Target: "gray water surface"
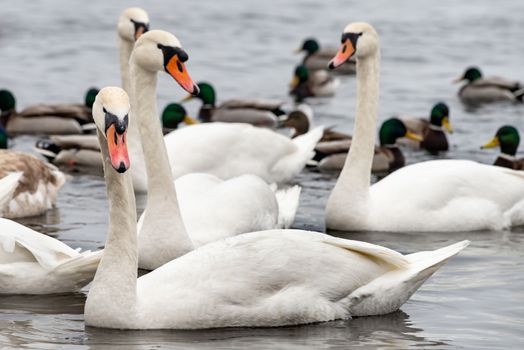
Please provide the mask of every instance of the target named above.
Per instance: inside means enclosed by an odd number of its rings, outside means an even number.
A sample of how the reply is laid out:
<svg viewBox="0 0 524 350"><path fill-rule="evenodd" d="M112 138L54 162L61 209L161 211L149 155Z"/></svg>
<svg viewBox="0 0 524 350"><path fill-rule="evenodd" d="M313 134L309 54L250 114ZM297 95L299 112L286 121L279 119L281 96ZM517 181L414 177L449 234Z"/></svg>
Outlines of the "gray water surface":
<svg viewBox="0 0 524 350"><path fill-rule="evenodd" d="M165 29L177 35L190 57L187 67L193 79L214 82L220 100L235 97L250 96L285 98L294 65L300 59L291 53L304 37L314 35L331 46L338 45L341 31L349 21L367 21L372 23L380 34L382 49L380 121L397 114L427 115L433 103L442 100L448 103L456 133L450 136L451 150L440 157L494 162L497 151L480 151L479 146L491 138L500 125L509 124L522 127L523 105L497 104L474 109L464 107L456 96L457 87L450 82L469 65L479 65L485 74L511 77L523 81L522 60L524 49L522 22L524 2L517 0L495 2L486 0L462 2L452 1L316 1L310 0L222 1L154 0L141 4L150 14L152 28ZM472 240L471 246L436 273L398 312L388 315L312 325L271 329L236 329L197 331L116 331L86 328L83 322L84 294L57 296L0 296L0 348L51 349L92 349L211 348L226 349L373 348L495 349L522 348L524 344L524 229L514 229L510 231L487 232L403 234L399 233L332 233L338 236L372 242L406 253L437 248L464 239ZM116 21L122 10L137 3L126 1L49 1L30 1L0 1L3 22L0 28L0 88L8 87L16 94L20 108L38 102L79 102L88 86L120 85L115 29ZM108 216L104 181L99 175L73 175L59 194L57 208L40 217L20 220L25 224L58 238L74 248L95 249L103 247ZM307 170L296 179L304 188L295 227L323 231L323 208L337 175ZM343 78L336 98L312 101L317 124L332 125L343 131L351 131L355 105L355 79ZM159 77L159 108L186 95L171 78L164 74ZM13 140L14 148L30 151L36 138L22 137ZM431 159L430 154L405 151L409 163ZM192 102L186 104L190 113L195 115L199 104Z"/></svg>

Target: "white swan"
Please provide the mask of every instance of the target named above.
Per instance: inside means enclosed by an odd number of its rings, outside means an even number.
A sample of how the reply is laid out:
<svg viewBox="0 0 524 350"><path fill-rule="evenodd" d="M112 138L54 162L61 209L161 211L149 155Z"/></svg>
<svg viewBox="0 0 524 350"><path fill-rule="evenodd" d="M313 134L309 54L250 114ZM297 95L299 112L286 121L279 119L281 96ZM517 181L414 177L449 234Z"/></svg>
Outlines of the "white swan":
<svg viewBox="0 0 524 350"><path fill-rule="evenodd" d="M131 69L131 82L135 97L132 93L132 115L137 116L135 122L131 122L130 130L137 123L141 138L144 157L136 158L131 154L133 176L136 169L135 164L144 161L139 167L140 172L142 168L147 169L148 196L147 207L140 221L139 231L140 267L146 269L154 269L199 246L215 240L242 233L265 229L289 227L293 223L301 188L295 187L290 190L274 192L263 180L254 175L245 175L226 180L222 180L211 174L188 174L176 180L175 189L160 125L158 121L156 107L156 86L157 72L165 69L170 74L189 92L194 92L195 87L183 65L188 56L182 49L178 40L171 34L163 31L155 30L145 34L137 41L130 61ZM205 149L191 149L196 140L189 140L187 145L176 150L181 153L190 151L197 159L199 152L206 152ZM202 138L212 146L212 141L202 132L190 133L196 138ZM130 131L129 146L137 143ZM188 237L180 219L181 214L187 226ZM231 124L223 124L228 131ZM177 71L170 70L172 66L176 67ZM177 202L177 191L181 193Z"/></svg>
<svg viewBox="0 0 524 350"><path fill-rule="evenodd" d="M203 246L137 279L138 252L135 219L136 212L134 195L129 172L121 173L127 169L125 157L118 158L119 154L125 154L125 134L127 116L125 108L129 103L124 91L119 88L104 88L92 106L102 150L109 202L110 224L104 253L87 298L85 309L85 321L88 326L127 329L185 329L254 326L269 327L300 324L388 313L397 309L415 292L430 275L467 245L465 241L434 251L403 255L389 249L367 243L342 239L315 232L292 230L278 230L254 232L233 237ZM115 151L114 137L119 142ZM164 153L163 161L168 161Z"/></svg>
<svg viewBox="0 0 524 350"><path fill-rule="evenodd" d="M11 184L15 185L14 192L12 186L7 186L11 198L7 198L5 191L1 196L8 200L4 205L0 206L0 216L7 218L17 218L40 215L44 213L55 205L58 192L64 184L66 180L65 175L54 166L46 163L30 154L26 153L9 150L0 150L0 178L9 177ZM12 175L14 172L18 176Z"/></svg>
<svg viewBox="0 0 524 350"><path fill-rule="evenodd" d="M367 23L352 23L345 28L342 38L342 46L330 67L336 67L354 55L357 59L357 106L354 135L351 148L344 167L327 203L325 220L328 228L340 230L419 231L462 231L500 228L524 223L524 173L464 160L441 160L424 162L402 168L370 187L370 171L374 150L379 80L379 42L377 32Z"/></svg>
<svg viewBox="0 0 524 350"><path fill-rule="evenodd" d="M56 239L40 233L8 219L0 218L0 294L46 294L76 292L89 283L94 277L101 255L101 251L97 252L83 251L73 249Z"/></svg>

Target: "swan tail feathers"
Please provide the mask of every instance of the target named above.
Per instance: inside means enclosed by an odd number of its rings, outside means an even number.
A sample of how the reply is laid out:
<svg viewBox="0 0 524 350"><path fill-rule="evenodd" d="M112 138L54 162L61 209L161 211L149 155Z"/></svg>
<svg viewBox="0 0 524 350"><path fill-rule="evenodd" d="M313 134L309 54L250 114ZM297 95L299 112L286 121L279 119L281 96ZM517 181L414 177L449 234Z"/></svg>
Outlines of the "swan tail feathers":
<svg viewBox="0 0 524 350"><path fill-rule="evenodd" d="M312 159L314 155L314 149L319 140L323 137L324 126L319 126L308 132L293 139L293 142L296 146L296 150L288 155L279 160L273 169L273 172L277 174L286 174L279 178L277 182L281 183L290 181L294 177L300 173L310 159Z"/></svg>
<svg viewBox="0 0 524 350"><path fill-rule="evenodd" d="M0 179L0 214L8 204L13 197L14 193L18 187L20 179L23 175L23 172L14 172Z"/></svg>
<svg viewBox="0 0 524 350"><path fill-rule="evenodd" d="M384 274L365 285L357 289L341 301L347 308L351 316L367 316L385 314L398 310L411 296L429 277L454 256L464 249L471 242L467 241L462 241L452 245L432 251L420 252L404 256L409 263L407 267L394 269Z"/></svg>
<svg viewBox="0 0 524 350"><path fill-rule="evenodd" d="M278 203L279 211L278 220L278 224L279 228L289 229L295 220L295 216L299 205L299 200L301 192L301 187L297 185L290 187L285 189L277 190L275 194Z"/></svg>
<svg viewBox="0 0 524 350"><path fill-rule="evenodd" d="M85 286L93 279L103 253L103 249L95 252L85 251L61 264L55 267L52 271L53 274L67 278L72 282L73 282L78 290Z"/></svg>

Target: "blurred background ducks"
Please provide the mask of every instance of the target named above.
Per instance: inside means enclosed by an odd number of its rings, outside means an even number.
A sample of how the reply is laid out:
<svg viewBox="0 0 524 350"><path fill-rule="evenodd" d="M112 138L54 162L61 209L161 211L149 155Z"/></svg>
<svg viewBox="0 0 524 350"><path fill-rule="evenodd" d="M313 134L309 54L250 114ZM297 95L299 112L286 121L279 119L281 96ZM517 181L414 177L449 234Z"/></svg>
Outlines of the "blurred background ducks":
<svg viewBox="0 0 524 350"><path fill-rule="evenodd" d="M295 50L296 53L305 53L302 63L309 71L326 70L329 62L337 53L337 48L321 48L319 42L314 38L306 38L300 47ZM342 75L355 74L356 72L356 62L353 58L344 63L337 71L333 73Z"/></svg>
<svg viewBox="0 0 524 350"><path fill-rule="evenodd" d="M488 102L505 101L523 101L524 90L518 81L497 77L492 77L484 78L479 68L475 67L470 67L462 75L453 81L457 83L465 80L467 82L460 89L458 93L463 102L471 104L476 104Z"/></svg>
<svg viewBox="0 0 524 350"><path fill-rule="evenodd" d="M524 170L524 159L516 159L516 153L519 145L520 139L518 130L512 126L506 125L499 128L495 136L487 143L480 148L485 149L500 146L500 153L494 163L495 165L516 170Z"/></svg>
<svg viewBox="0 0 524 350"><path fill-rule="evenodd" d="M98 90L91 88L86 92L84 104L39 104L28 107L19 112L16 111L16 100L12 92L8 90L0 90L0 100L1 120L2 124L10 135L21 134L79 134L93 130L91 111L91 107Z"/></svg>
<svg viewBox="0 0 524 350"><path fill-rule="evenodd" d="M290 84L290 95L294 96L296 102L301 102L308 97L330 97L335 95L337 88L339 84L339 80L335 78L326 70L309 70L306 65L303 64L296 67L295 69L293 78Z"/></svg>

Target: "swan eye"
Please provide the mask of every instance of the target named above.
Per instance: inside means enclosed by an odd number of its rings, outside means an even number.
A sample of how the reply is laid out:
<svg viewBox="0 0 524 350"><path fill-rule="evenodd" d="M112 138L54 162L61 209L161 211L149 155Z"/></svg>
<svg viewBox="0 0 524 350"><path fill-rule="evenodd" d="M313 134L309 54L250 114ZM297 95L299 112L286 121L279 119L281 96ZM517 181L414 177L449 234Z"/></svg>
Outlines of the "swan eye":
<svg viewBox="0 0 524 350"><path fill-rule="evenodd" d="M103 109L103 113L107 114L108 113L106 109L105 108L104 106Z"/></svg>

